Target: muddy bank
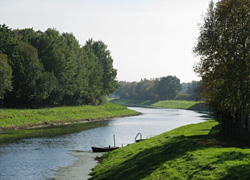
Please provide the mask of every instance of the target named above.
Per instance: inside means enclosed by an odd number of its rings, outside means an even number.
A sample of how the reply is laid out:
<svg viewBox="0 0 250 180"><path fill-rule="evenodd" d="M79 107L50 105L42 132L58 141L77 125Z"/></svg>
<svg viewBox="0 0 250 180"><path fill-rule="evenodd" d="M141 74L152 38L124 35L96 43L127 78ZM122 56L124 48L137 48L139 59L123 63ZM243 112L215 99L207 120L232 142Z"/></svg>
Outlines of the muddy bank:
<svg viewBox="0 0 250 180"><path fill-rule="evenodd" d="M54 177L50 179L59 180L82 180L86 180L90 178L89 173L91 173L91 169L95 167L98 163L95 159L97 157L99 157L103 155L103 153L96 153L79 151L75 151L70 153L72 155L77 158L76 159L76 160L72 165L68 167L64 167L60 168L59 169Z"/></svg>

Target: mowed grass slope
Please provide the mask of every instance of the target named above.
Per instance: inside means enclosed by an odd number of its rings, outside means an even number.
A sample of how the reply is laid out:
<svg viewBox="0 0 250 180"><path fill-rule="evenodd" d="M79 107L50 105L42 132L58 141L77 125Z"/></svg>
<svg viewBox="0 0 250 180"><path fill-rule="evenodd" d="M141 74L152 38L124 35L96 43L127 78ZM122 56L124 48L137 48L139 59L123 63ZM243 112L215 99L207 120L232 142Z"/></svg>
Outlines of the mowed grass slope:
<svg viewBox="0 0 250 180"><path fill-rule="evenodd" d="M96 166L92 174L93 175L92 180L107 179L118 180L137 180L141 179L160 180L184 180L188 179L203 180L216 180L221 179L223 180L250 179L250 148L242 146L236 145L231 141L218 134L215 129L212 134L210 129L214 129L218 128L218 122L211 120L203 123L184 126L157 136L141 142L133 144L128 146L111 152L104 155L100 165Z"/></svg>
<svg viewBox="0 0 250 180"><path fill-rule="evenodd" d="M200 101L189 101L173 100L167 100L163 101L159 101L155 103L152 104L152 106L159 107L169 108L180 109L194 110L201 111L206 111L208 110L206 104L205 106L204 102Z"/></svg>
<svg viewBox="0 0 250 180"><path fill-rule="evenodd" d="M114 99L109 102L114 103L127 106L141 106L161 108L165 108L182 109L192 110L201 111L207 111L208 109L206 105L205 105L203 101L191 101L173 100L164 100L160 101L154 100L138 100L120 99Z"/></svg>
<svg viewBox="0 0 250 180"><path fill-rule="evenodd" d="M60 123L68 123L81 121L86 120L108 119L114 117L119 117L138 114L138 113L125 107L116 104L106 103L108 104L97 106L83 106L61 107L52 108L36 109L0 109L0 127L4 129L9 129L17 127L22 128L31 127L29 126L46 125Z"/></svg>

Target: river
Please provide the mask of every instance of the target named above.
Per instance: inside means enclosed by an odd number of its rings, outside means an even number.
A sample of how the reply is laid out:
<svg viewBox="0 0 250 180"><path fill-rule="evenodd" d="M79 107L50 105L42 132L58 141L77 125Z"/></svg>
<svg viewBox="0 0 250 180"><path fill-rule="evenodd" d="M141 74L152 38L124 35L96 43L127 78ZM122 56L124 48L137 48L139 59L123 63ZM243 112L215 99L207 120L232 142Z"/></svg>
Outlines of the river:
<svg viewBox="0 0 250 180"><path fill-rule="evenodd" d="M52 129L45 131L44 132L43 137L29 138L22 139L11 143L4 143L0 144L0 179L3 180L40 180L48 179L53 176L60 167L65 167L71 165L76 159L69 153L73 151L91 151L91 146L104 146L113 145L113 135L116 135L116 145L120 146L134 143L134 139L138 132L142 133L143 138L148 138L187 124L202 122L208 118L206 115L193 111L170 109L133 108L132 109L142 113L142 115L138 116L119 118L115 118L111 120L95 122L93 123L68 125L54 128L56 130L54 134ZM35 133L41 129L36 130L30 130ZM62 132L66 134L58 133L58 129Z"/></svg>

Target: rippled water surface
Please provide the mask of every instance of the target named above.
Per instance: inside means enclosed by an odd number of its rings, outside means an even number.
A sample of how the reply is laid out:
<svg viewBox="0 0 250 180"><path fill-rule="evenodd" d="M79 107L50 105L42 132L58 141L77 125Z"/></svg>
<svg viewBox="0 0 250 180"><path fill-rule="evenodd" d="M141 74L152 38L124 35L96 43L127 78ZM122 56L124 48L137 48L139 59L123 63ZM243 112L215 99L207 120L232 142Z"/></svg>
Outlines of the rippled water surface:
<svg viewBox="0 0 250 180"><path fill-rule="evenodd" d="M30 130L34 134L38 133L41 137L21 139L15 142L0 144L0 180L21 180L48 179L53 176L56 170L60 167L68 166L74 162L74 158L68 153L77 150L90 151L92 146L104 146L113 145L113 135L116 135L116 145L121 146L133 143L137 133L142 133L143 138L148 138L162 133L186 124L197 123L202 122L208 118L202 114L192 111L169 109L132 108L130 108L143 113L141 116L118 118L106 121L83 124L63 126L63 127L48 128L36 130ZM21 133L31 133L26 130Z"/></svg>

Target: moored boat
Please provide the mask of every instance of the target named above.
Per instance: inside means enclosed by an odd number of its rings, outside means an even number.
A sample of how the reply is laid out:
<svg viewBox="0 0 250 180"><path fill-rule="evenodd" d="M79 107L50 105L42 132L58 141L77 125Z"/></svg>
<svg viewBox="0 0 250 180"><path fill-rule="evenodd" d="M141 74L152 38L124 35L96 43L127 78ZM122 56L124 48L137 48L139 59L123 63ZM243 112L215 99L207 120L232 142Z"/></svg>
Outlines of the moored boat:
<svg viewBox="0 0 250 180"><path fill-rule="evenodd" d="M114 142L114 146L113 147L109 145L108 147L91 147L93 152L107 152L120 148L116 146L115 141L115 135L113 135Z"/></svg>
<svg viewBox="0 0 250 180"><path fill-rule="evenodd" d="M95 152L107 152L120 148L118 147L114 147L108 146L110 147L92 147L92 151Z"/></svg>

